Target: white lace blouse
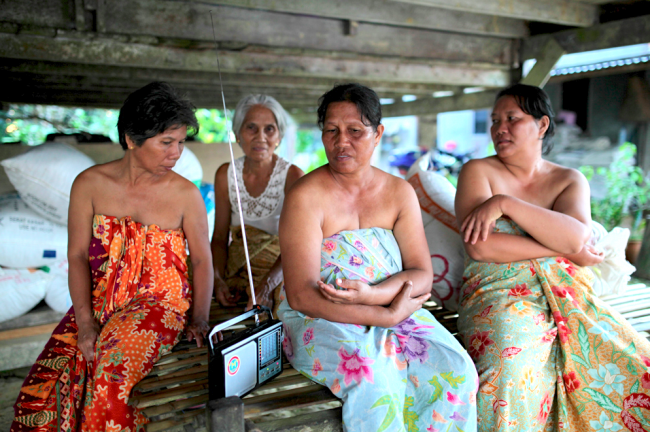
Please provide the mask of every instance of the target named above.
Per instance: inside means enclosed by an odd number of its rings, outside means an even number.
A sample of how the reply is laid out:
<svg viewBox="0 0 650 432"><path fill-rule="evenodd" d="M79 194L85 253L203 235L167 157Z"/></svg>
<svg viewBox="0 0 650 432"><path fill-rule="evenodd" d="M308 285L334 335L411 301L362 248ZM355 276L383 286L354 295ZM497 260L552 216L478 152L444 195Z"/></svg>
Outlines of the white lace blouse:
<svg viewBox="0 0 650 432"><path fill-rule="evenodd" d="M241 198L245 224L252 226L274 235L278 235L279 227L279 220L284 198L284 191L288 170L291 165L288 161L278 156L267 187L261 195L254 198L250 196L243 182L243 169L245 156L235 160L234 166L237 170L237 178ZM228 183L229 197L232 211L231 216L231 224L238 227L240 223L235 187L232 173L233 163L228 166Z"/></svg>

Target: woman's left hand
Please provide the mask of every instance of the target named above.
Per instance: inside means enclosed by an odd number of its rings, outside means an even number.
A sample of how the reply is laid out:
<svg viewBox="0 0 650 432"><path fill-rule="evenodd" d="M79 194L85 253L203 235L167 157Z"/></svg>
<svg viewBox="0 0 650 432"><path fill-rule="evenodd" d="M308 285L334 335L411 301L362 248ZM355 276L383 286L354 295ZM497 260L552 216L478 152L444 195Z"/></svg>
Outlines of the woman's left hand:
<svg viewBox="0 0 650 432"><path fill-rule="evenodd" d="M267 307L272 310L274 302L274 289L269 287L267 282L260 287L259 291L256 290L256 303ZM250 295L245 311L250 311L253 307L253 300Z"/></svg>
<svg viewBox="0 0 650 432"><path fill-rule="evenodd" d="M325 283L321 281L317 281L321 294L329 300L336 303L349 304L361 304L372 305L372 289L369 285L358 280L340 279L336 279L336 283L340 288L344 288L344 290L336 289L333 285Z"/></svg>
<svg viewBox="0 0 650 432"><path fill-rule="evenodd" d="M203 319L192 319L192 322L187 326L186 333L188 341L196 340L197 347L202 347L204 339L208 334L210 330L207 320Z"/></svg>
<svg viewBox="0 0 650 432"><path fill-rule="evenodd" d="M466 217L461 226L460 232L464 233L463 240L467 243L475 244L479 238L485 242L495 226L496 220L504 214L502 210L502 203L505 195L495 195L478 206Z"/></svg>

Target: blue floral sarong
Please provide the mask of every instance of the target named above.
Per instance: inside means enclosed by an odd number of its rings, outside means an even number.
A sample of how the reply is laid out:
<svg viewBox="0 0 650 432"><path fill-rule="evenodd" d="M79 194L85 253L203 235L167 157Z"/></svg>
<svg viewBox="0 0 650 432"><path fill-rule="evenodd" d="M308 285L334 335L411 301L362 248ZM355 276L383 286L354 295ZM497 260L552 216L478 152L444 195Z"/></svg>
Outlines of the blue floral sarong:
<svg viewBox="0 0 650 432"><path fill-rule="evenodd" d="M329 388L335 395L343 400L343 416L344 430L381 432L386 431L430 432L451 430L468 432L476 430L476 396L478 377L474 365L466 352L451 334L426 310L419 310L394 328L385 328L336 323L321 319L313 319L293 310L284 298L277 313L285 326L284 350L293 367L314 381ZM403 270L399 246L390 230L371 228L339 233L323 241L321 253L321 280L334 285L336 278L360 280L373 285Z"/></svg>

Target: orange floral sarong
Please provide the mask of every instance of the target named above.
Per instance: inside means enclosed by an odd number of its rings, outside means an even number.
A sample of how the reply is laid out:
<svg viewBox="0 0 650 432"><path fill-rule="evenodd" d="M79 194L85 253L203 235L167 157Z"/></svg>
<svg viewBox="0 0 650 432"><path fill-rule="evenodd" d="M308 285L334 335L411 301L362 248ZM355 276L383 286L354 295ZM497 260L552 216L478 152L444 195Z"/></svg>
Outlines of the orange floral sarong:
<svg viewBox="0 0 650 432"><path fill-rule="evenodd" d="M88 250L92 281L92 302L94 317L102 329L95 344L95 358L92 364L87 363L77 346L77 327L73 307L64 317L26 378L14 408L16 415L10 431L125 431L134 432L142 429L147 420L137 409L128 404L132 388L149 373L155 362L178 342L186 323L186 313L190 305L191 290L186 263L185 239L182 230L162 230L155 225L145 226L126 217L119 219L111 216L95 215L93 222L93 236Z"/></svg>

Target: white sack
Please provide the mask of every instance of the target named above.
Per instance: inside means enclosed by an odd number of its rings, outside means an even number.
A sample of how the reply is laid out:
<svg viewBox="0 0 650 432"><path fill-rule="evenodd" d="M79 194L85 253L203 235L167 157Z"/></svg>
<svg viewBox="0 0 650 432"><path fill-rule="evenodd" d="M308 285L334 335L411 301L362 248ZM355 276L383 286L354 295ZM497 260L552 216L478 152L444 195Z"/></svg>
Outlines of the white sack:
<svg viewBox="0 0 650 432"><path fill-rule="evenodd" d="M194 183L198 186L199 188L203 177L203 171L200 162L194 153L186 146L185 146L181 154L181 156L174 166L173 171Z"/></svg>
<svg viewBox="0 0 650 432"><path fill-rule="evenodd" d="M48 306L57 312L66 313L72 305L68 284L68 261L66 260L60 261L49 267L50 280L46 288L45 301Z"/></svg>
<svg viewBox="0 0 650 432"><path fill-rule="evenodd" d="M15 318L24 314L30 310L40 302L44 298L46 286L50 279L48 274L40 270L16 269L2 269L0 272L0 305L0 322Z"/></svg>
<svg viewBox="0 0 650 432"><path fill-rule="evenodd" d="M629 229L616 227L604 236L596 243L595 247L605 253L604 260L591 268L595 276L593 286L594 293L599 296L610 295L614 294L621 295L625 293L629 281L636 268L627 261L625 257L625 251L630 233Z"/></svg>
<svg viewBox="0 0 650 432"><path fill-rule="evenodd" d="M60 143L45 143L27 152L12 158L4 160L0 163L4 167L10 181L26 204L39 214L52 221L63 225L67 224L70 193L73 182L77 175L94 164L93 160L81 152L66 144Z"/></svg>
<svg viewBox="0 0 650 432"><path fill-rule="evenodd" d="M426 238L431 258L434 275L432 294L449 310L456 311L458 307L462 277L464 269L464 249L462 239L457 229L454 206L456 188L443 176L431 171L422 170L420 162L416 162L407 175L407 179L414 188L418 197L421 209Z"/></svg>
<svg viewBox="0 0 650 432"><path fill-rule="evenodd" d="M16 193L0 196L0 266L18 268L39 267L52 264L57 261L65 258L67 254L67 231L66 227L52 222L44 218L29 208Z"/></svg>

